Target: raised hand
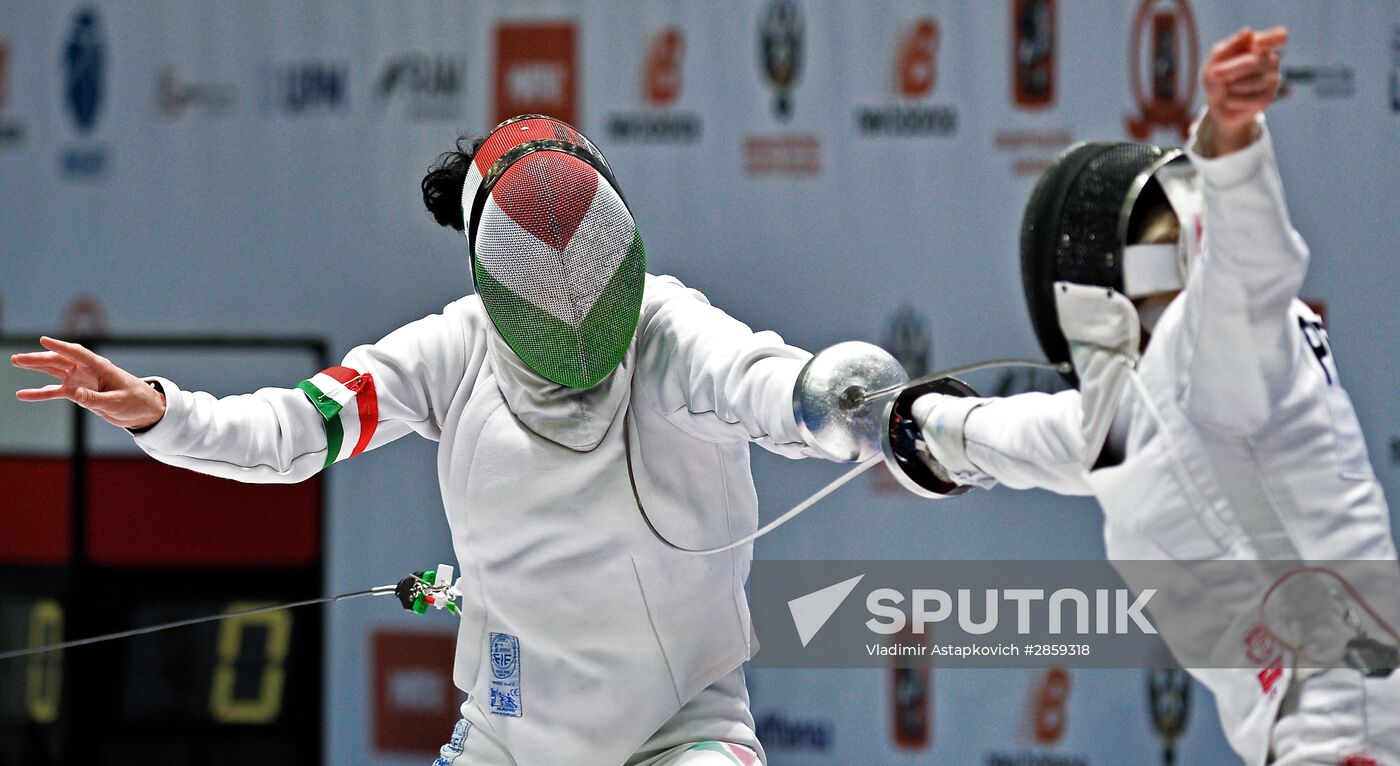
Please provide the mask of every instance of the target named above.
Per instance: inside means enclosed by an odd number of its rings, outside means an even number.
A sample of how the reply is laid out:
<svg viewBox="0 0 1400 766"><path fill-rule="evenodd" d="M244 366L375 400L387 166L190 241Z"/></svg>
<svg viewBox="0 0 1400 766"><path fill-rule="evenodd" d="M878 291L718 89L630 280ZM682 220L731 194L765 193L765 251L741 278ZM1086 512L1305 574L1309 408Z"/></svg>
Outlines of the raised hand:
<svg viewBox="0 0 1400 766"><path fill-rule="evenodd" d="M37 402L58 399L70 400L119 427L135 429L150 427L159 421L165 413L165 397L149 385L81 345L43 336L39 341L48 351L17 354L11 357L11 363L17 367L51 375L62 382L38 388L18 390L16 396L20 401Z"/></svg>
<svg viewBox="0 0 1400 766"><path fill-rule="evenodd" d="M1280 50L1288 38L1288 31L1282 26L1258 33L1247 27L1231 37L1216 44L1207 57L1201 75L1208 108L1200 130L1198 151L1207 156L1216 156L1230 153L1249 145L1255 138L1255 117L1272 104L1276 97L1280 83Z"/></svg>

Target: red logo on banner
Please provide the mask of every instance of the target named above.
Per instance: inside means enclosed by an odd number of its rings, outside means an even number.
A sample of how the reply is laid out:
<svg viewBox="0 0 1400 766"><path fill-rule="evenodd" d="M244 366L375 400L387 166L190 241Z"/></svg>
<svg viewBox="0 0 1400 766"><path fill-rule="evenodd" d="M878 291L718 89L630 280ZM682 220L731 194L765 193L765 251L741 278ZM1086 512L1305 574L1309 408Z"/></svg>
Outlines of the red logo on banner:
<svg viewBox="0 0 1400 766"><path fill-rule="evenodd" d="M937 74L936 60L939 41L939 28L935 19L923 18L913 23L901 39L895 61L896 73L896 84L898 95L910 99L921 98L931 94L936 84Z"/></svg>
<svg viewBox="0 0 1400 766"><path fill-rule="evenodd" d="M646 59L643 87L643 97L646 102L656 106L665 106L675 101L679 95L682 87L682 65L684 53L684 38L682 32L674 27L667 27L656 34L649 47Z"/></svg>
<svg viewBox="0 0 1400 766"><path fill-rule="evenodd" d="M1147 140L1155 128L1175 128L1183 139L1189 134L1199 63L1198 40L1193 16L1187 0L1143 0L1135 17L1130 45L1130 72L1133 91L1139 113L1126 118L1127 131L1137 140Z"/></svg>
<svg viewBox="0 0 1400 766"><path fill-rule="evenodd" d="M1022 109L1042 109L1051 106L1055 100L1055 77L1057 62L1057 0L1012 0L1012 32L1011 39L1013 104Z"/></svg>
<svg viewBox="0 0 1400 766"><path fill-rule="evenodd" d="M455 638L452 633L395 631L376 631L373 636L373 662L374 696L373 700L374 744L376 751L420 755L436 755L440 745L448 740L460 715L460 694L454 690L452 678Z"/></svg>
<svg viewBox="0 0 1400 766"><path fill-rule="evenodd" d="M522 114L534 113L545 114L572 124L578 120L578 89L575 24L568 22L534 24L504 24L496 28L496 65L494 79L494 106L495 122Z"/></svg>
<svg viewBox="0 0 1400 766"><path fill-rule="evenodd" d="M1040 683L1033 693L1030 712L1034 739L1037 744L1052 745L1058 743L1063 737L1068 722L1067 707L1070 690L1070 676L1064 668L1054 667L1047 669Z"/></svg>

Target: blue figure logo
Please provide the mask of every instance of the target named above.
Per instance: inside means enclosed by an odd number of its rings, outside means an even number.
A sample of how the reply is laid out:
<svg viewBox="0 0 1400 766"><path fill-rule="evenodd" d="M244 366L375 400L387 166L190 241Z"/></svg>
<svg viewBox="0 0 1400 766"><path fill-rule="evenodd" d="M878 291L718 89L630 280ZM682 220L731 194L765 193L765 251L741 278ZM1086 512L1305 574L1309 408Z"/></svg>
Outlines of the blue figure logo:
<svg viewBox="0 0 1400 766"><path fill-rule="evenodd" d="M67 42L63 52L66 103L74 121L81 132L90 132L95 125L103 102L105 81L105 45L95 10L83 9L77 13Z"/></svg>

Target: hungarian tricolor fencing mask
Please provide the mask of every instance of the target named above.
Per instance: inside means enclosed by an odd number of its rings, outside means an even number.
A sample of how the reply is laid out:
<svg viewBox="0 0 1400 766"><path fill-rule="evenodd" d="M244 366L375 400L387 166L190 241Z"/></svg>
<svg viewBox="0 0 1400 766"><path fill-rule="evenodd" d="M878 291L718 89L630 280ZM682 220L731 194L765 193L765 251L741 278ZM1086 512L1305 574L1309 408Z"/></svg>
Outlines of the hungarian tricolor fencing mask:
<svg viewBox="0 0 1400 766"><path fill-rule="evenodd" d="M606 378L624 359L638 325L646 270L644 244L604 156L582 134L559 120L539 115L526 115L503 122L486 138L473 159L463 187L462 204L474 284L490 320L507 344L534 372L555 383L572 388L590 388Z"/></svg>
<svg viewBox="0 0 1400 766"><path fill-rule="evenodd" d="M1070 361L1070 351L1057 314L1054 284L1062 282L1108 288L1133 299L1183 289L1190 261L1199 245L1200 182L1189 160L1181 150L1134 143L1086 142L1067 148L1041 176L1027 204L1023 219L1020 244L1023 286L1034 330L1045 354L1054 362ZM1176 242L1144 244L1130 241L1130 233L1141 230L1144 217L1161 212L1165 204L1175 213L1180 234Z"/></svg>

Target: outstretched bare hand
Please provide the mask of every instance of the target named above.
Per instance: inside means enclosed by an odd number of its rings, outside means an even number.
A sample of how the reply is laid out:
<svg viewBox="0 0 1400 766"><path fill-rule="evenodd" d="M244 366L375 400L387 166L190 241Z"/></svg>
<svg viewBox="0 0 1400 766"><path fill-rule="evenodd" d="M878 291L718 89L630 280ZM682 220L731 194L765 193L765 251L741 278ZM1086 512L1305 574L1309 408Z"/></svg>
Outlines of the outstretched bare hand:
<svg viewBox="0 0 1400 766"><path fill-rule="evenodd" d="M1208 108L1199 133L1202 153L1208 156L1224 155L1249 145L1255 139L1255 116L1274 103L1280 84L1280 50L1289 37L1284 26L1258 32L1246 27L1231 37L1216 44L1206 59L1201 76Z"/></svg>
<svg viewBox="0 0 1400 766"><path fill-rule="evenodd" d="M62 382L38 388L20 390L15 394L20 401L35 402L57 399L67 399L87 409L112 424L123 428L140 429L152 426L164 416L166 404L164 395L149 385L81 345L43 336L39 341L48 351L12 355L11 362L15 367L45 373L58 379Z"/></svg>

